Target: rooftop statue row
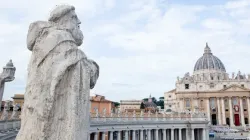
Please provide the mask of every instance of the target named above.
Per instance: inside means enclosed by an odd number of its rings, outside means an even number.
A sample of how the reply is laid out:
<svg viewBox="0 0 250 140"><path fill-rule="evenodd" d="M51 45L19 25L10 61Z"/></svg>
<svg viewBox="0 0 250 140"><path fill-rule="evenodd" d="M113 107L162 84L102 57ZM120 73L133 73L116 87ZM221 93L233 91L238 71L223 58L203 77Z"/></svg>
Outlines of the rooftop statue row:
<svg viewBox="0 0 250 140"><path fill-rule="evenodd" d="M120 112L118 109L118 112L114 113L112 112L109 114L106 113L106 109L104 108L101 114L99 113L98 109L95 109L95 113L91 114L91 118L192 118L205 118L207 117L205 113L201 112L193 112L189 111L175 112L168 113L164 112L165 113L161 113L155 112L157 113L151 113L150 111L146 112L145 112L142 110L139 114L134 110L132 113L127 111L123 112Z"/></svg>

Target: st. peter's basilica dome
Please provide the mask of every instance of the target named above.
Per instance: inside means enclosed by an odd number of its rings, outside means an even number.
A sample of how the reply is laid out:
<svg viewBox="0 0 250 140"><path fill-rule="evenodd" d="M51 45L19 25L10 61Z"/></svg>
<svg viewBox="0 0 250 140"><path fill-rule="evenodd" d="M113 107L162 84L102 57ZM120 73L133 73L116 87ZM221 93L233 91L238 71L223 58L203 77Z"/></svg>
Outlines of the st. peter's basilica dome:
<svg viewBox="0 0 250 140"><path fill-rule="evenodd" d="M209 47L207 43L206 42L206 47L205 47L203 56L200 58L198 60L195 65L194 69L194 73L195 71L204 70L216 70L224 72L226 72L226 70L223 63L222 63L220 59L215 56L211 53L211 49Z"/></svg>

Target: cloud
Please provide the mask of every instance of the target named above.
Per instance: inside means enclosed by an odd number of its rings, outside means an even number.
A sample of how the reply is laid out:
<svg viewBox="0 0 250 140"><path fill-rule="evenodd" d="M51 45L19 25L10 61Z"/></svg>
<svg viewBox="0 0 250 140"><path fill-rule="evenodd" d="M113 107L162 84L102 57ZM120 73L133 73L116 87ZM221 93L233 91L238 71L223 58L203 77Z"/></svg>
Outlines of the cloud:
<svg viewBox="0 0 250 140"><path fill-rule="evenodd" d="M90 92L105 95L108 99L118 101L122 99L141 99L150 95L158 97L163 96L163 93L174 88L177 75L182 76L187 72L192 73L196 60L203 54L203 50L207 41L214 54L221 59L229 73L240 70L247 73L250 67L247 64L249 60L249 41L250 25L249 18L245 15L250 12L249 1L244 0L228 1L222 4L215 5L213 4L209 5L200 3L195 5L188 5L184 3L171 3L155 0L120 1L114 0L99 0L85 1L75 0L69 2L76 7L76 11L82 22L81 28L85 36L84 44L80 47L88 56L96 61L100 66L100 77L95 88ZM23 93L25 88L27 69L30 53L26 48L26 36L29 24L34 21L39 20L46 20L51 9L58 3L64 3L70 1L58 1L29 2L25 0L21 2L7 1L0 6L0 27L1 31L0 36L1 56L0 63L3 67L11 57L17 69L15 81L7 84L4 99L8 99L16 93Z"/></svg>

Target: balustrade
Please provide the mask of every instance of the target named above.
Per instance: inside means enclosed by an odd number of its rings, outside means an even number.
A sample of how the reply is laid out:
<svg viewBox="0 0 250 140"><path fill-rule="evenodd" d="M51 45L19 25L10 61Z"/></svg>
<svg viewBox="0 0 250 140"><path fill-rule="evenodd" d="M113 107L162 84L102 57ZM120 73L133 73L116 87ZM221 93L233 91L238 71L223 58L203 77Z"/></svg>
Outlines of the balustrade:
<svg viewBox="0 0 250 140"><path fill-rule="evenodd" d="M151 140L194 140L194 129L203 129L203 135L201 140L207 140L208 131L206 131L208 126L208 122L206 116L202 113L197 112L197 113L184 112L168 114L158 114L160 113L155 114L140 112L141 113L131 112L127 112L109 113L111 114L106 113L106 110L104 110L99 114L97 110L96 113L91 114L90 121L90 127L88 140L146 140L144 139ZM20 120L16 121L12 121L12 126L20 127ZM2 122L3 126L10 125L11 121L9 122Z"/></svg>
<svg viewBox="0 0 250 140"><path fill-rule="evenodd" d="M188 112L184 112L168 114L163 113L165 114L155 113L153 116L149 111L148 113L144 113L143 110L140 114L136 114L136 112L135 111L131 113L126 111L127 112L122 112L106 114L105 110L103 114L104 115L99 115L97 110L96 113L91 114L91 123L104 123L121 122L121 123L128 122L152 121L160 121L158 122L170 120L179 121L207 121L207 117L206 117L205 113L198 112L194 113Z"/></svg>

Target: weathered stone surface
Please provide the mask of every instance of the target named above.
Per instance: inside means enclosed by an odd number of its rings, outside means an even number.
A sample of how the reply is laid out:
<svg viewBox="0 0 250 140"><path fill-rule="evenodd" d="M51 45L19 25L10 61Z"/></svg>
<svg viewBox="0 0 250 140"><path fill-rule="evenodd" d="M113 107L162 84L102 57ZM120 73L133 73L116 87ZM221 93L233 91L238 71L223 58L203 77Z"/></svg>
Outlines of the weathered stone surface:
<svg viewBox="0 0 250 140"><path fill-rule="evenodd" d="M18 117L19 113L18 115L18 109L21 107L17 104L16 103L13 107L13 111L11 117L12 120L19 119L19 115Z"/></svg>
<svg viewBox="0 0 250 140"><path fill-rule="evenodd" d="M5 101L4 109L3 113L1 117L1 120L5 120L4 121L8 120L8 117L9 113L8 113L10 109L10 101Z"/></svg>
<svg viewBox="0 0 250 140"><path fill-rule="evenodd" d="M75 8L73 6L65 5L59 5L51 12L49 21L39 21L35 22L30 25L27 40L27 48L32 51L32 55L30 61L28 69L28 77L26 91L24 96L25 100L24 106L22 110L21 123L21 128L16 139L17 140L82 140L87 139L89 126L89 99L90 89L94 87L99 75L99 68L96 62L88 59L82 51L78 49L83 40L83 35L79 27L80 22L75 12Z"/></svg>
<svg viewBox="0 0 250 140"><path fill-rule="evenodd" d="M16 68L14 66L12 62L12 60L10 60L3 69L3 71L4 72L0 73L0 104L2 101L2 99L4 91L5 82L10 82L14 80L15 79L14 75L15 75ZM1 112L1 107L0 110Z"/></svg>

